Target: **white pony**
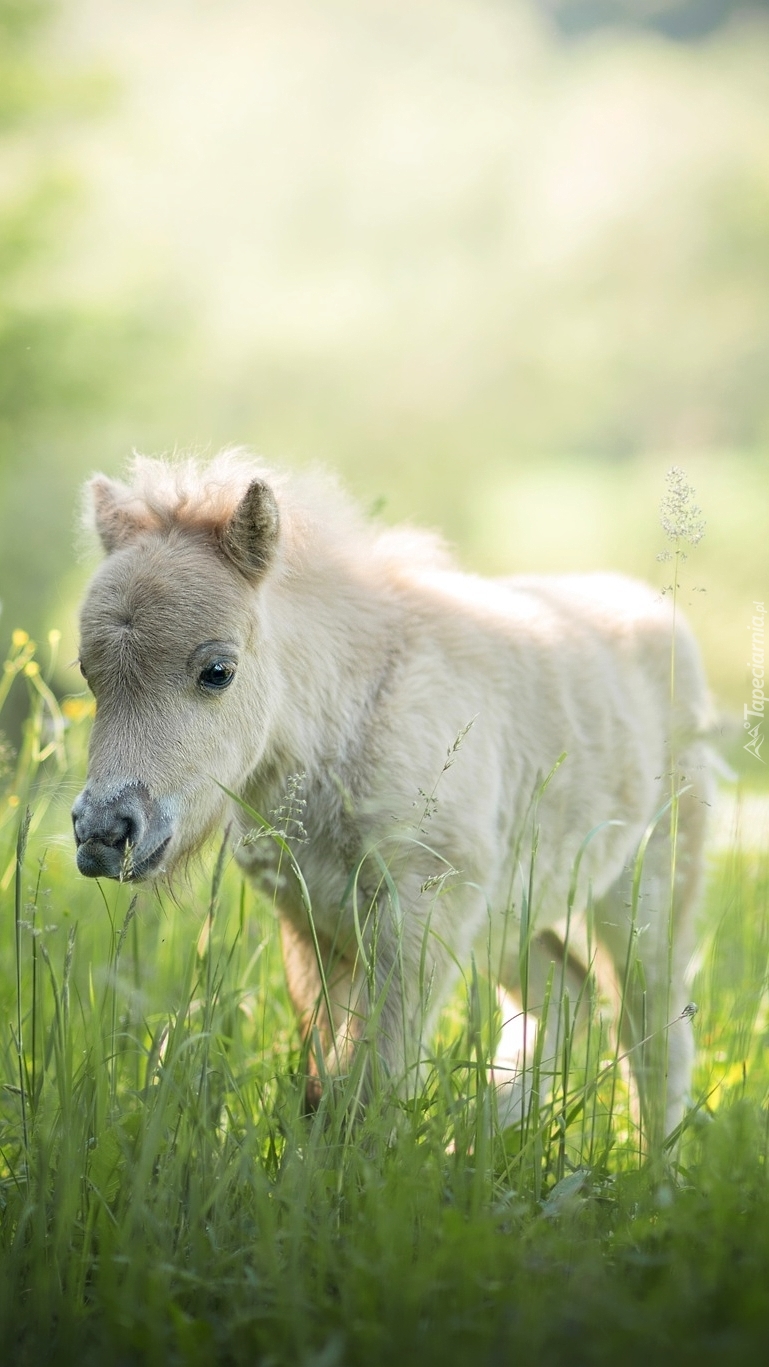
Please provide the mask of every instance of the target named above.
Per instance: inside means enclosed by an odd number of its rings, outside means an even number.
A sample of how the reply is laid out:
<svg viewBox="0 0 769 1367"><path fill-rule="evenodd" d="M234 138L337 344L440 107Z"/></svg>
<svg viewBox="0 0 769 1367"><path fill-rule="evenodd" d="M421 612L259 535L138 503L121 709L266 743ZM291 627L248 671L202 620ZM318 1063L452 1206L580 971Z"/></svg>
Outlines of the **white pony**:
<svg viewBox="0 0 769 1367"><path fill-rule="evenodd" d="M688 628L655 591L631 580L602 574L489 581L460 572L434 537L372 525L326 480L272 473L236 452L225 452L206 466L135 459L129 485L97 476L89 483L95 522L107 556L88 589L81 616L81 666L98 702L86 786L72 808L79 869L88 876L155 878L166 875L221 822L234 822L237 858L258 883L275 889L276 849L243 805L269 818L292 792L302 814L281 827L303 878L284 857L278 894L288 985L304 1034L322 1042L321 1074L347 1073L359 1049L400 1087L409 1087L430 1028L458 973L476 954L509 993L519 994L521 949L529 969L528 1010L536 1008L537 962L548 961L578 867L577 900L593 895L595 935L626 989L620 1024L649 1124L655 1110L669 1128L683 1116L693 1052L684 976L691 949L709 785L703 729L708 697L698 652ZM496 1071L504 1120L520 1119L526 1095L519 1076L503 1084ZM671 858L670 792L678 835ZM632 887L641 844L644 878Z"/></svg>

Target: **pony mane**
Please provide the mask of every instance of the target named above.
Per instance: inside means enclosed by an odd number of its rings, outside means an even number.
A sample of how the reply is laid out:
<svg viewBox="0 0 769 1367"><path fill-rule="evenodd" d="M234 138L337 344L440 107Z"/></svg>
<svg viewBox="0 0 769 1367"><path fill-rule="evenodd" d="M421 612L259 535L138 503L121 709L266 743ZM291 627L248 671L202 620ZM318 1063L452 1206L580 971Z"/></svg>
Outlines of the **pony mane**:
<svg viewBox="0 0 769 1367"><path fill-rule="evenodd" d="M266 466L243 448L226 448L209 460L187 455L176 459L154 458L135 453L128 467L126 482L110 481L111 496L128 521L140 530L168 532L175 528L218 533L225 527L253 479L265 480L275 494L280 514L284 564L296 567L321 548L334 559L373 564L385 570L403 567L420 570L450 568L453 560L439 535L408 526L388 527L367 516L330 473L316 469L300 472L279 471ZM93 529L93 510L89 506L85 518L88 528Z"/></svg>

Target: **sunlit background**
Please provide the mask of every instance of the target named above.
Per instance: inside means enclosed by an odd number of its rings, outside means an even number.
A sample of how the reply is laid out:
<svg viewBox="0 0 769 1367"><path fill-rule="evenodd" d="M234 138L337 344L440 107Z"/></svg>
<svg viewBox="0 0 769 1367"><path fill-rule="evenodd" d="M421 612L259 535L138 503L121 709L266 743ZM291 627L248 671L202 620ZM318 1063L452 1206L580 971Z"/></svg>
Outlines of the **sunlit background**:
<svg viewBox="0 0 769 1367"><path fill-rule="evenodd" d="M0 636L61 626L72 658L76 599L88 568L74 553L78 485L95 467L119 474L133 448L156 453L245 443L276 464L324 463L384 516L441 528L466 566L486 572L616 567L666 585L658 507L670 465L684 467L708 523L705 537L684 568L683 597L697 625L720 708L736 719L747 696L747 633L754 601L769 599L769 6L706 0L62 0L0 0ZM725 746L733 761L743 753L736 721Z"/></svg>

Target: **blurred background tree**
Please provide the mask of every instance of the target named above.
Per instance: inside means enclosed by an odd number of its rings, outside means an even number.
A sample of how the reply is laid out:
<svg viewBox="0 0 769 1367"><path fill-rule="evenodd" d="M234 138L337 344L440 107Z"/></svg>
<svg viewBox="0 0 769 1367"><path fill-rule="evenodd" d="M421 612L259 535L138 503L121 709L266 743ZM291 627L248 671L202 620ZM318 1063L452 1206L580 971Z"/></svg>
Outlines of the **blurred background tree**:
<svg viewBox="0 0 769 1367"><path fill-rule="evenodd" d="M684 466L709 523L688 571L687 597L720 702L739 712L745 687L745 629L754 599L769 598L769 6L716 0L438 0L282 0L59 0L57 6L1 1L5 70L0 155L0 279L3 297L0 456L0 627L66 627L74 655L74 605L85 570L71 555L77 488L90 467L118 473L133 447L153 452L246 443L277 464L319 461L336 469L368 505L444 529L466 564L484 572L616 567L663 583L657 510L667 468Z"/></svg>
<svg viewBox="0 0 769 1367"><path fill-rule="evenodd" d="M140 358L158 334L150 309L115 307L108 298L83 306L62 292L59 276L66 253L65 244L79 213L87 212L87 192L67 153L67 134L81 124L105 116L114 92L107 76L58 61L51 35L57 12L52 0L0 0L0 487L0 636L4 645L13 628L21 624L37 633L69 608L57 590L71 565L73 533L73 485L87 470L101 426L142 379Z"/></svg>
<svg viewBox="0 0 769 1367"><path fill-rule="evenodd" d="M692 41L709 34L724 24L735 12L766 9L768 0L537 0L542 8L555 22L561 31L570 36L588 33L605 26L630 25L657 31L669 38L680 41Z"/></svg>

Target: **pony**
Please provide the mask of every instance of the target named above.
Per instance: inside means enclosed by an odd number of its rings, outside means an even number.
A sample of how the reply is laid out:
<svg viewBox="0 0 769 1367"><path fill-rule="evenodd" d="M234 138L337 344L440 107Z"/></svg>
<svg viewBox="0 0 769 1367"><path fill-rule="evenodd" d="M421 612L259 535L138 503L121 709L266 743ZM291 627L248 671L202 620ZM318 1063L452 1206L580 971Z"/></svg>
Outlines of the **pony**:
<svg viewBox="0 0 769 1367"><path fill-rule="evenodd" d="M80 668L96 699L86 783L72 810L79 871L86 876L148 881L169 878L218 826L229 823L236 857L248 876L277 900L288 988L308 1050L308 1101L317 1101L321 1079L347 1075L359 1059L366 1090L377 1073L403 1092L418 1075L426 1039L458 976L477 957L522 1011L536 1012L552 959L576 996L586 967L563 930L566 910L589 904L597 952L623 990L617 1021L648 1127L672 1129L684 1116L694 1051L685 975L691 954L710 792L707 685L693 634L665 597L637 581L604 573L488 580L459 570L441 541L430 533L375 524L326 476L273 472L240 451L225 451L208 463L135 458L127 483L96 475L87 486L92 519L106 555L87 589L80 616ZM528 1099L523 1069L500 1061L492 1074L503 1124L520 1122Z"/></svg>

